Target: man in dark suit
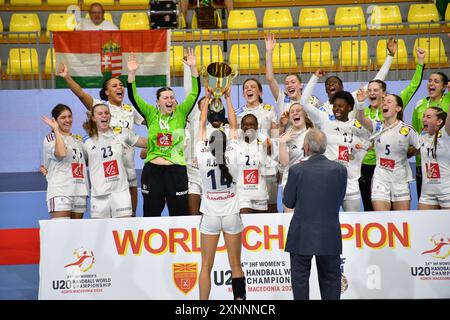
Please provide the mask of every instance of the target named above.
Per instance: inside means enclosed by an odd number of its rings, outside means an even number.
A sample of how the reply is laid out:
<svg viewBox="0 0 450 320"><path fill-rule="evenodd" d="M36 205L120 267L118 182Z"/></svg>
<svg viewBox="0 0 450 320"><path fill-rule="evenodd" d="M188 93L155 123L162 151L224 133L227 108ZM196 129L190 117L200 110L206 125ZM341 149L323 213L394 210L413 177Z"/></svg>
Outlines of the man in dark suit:
<svg viewBox="0 0 450 320"><path fill-rule="evenodd" d="M291 281L295 300L309 300L309 281L312 257L315 256L321 296L325 300L340 300L341 286L340 255L342 251L342 242L339 218L339 210L345 196L347 183L347 171L345 167L337 162L328 160L323 154L327 144L325 134L318 129L312 129L305 135L304 146L305 155L310 156L307 160L290 168L287 184L284 190L283 201L284 205L289 208L295 208L288 232L285 251L290 253L291 269Z"/></svg>

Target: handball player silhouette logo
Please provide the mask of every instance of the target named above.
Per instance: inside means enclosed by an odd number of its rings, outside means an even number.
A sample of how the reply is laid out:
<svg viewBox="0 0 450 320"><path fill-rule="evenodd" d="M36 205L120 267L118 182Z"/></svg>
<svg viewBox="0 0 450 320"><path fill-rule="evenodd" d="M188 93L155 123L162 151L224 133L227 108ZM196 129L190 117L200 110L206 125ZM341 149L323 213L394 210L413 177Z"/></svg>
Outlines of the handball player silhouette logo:
<svg viewBox="0 0 450 320"><path fill-rule="evenodd" d="M443 234L439 233L432 236L429 241L433 243L433 248L430 249L422 252L421 255L428 254L426 255L430 255L433 257L441 259L446 259L449 255L450 257L450 238Z"/></svg>
<svg viewBox="0 0 450 320"><path fill-rule="evenodd" d="M74 250L73 254L75 257L75 261L64 266L64 268L68 268L70 267L77 268L80 272L85 272L91 269L92 268L95 261L95 259L93 251L85 247L81 247Z"/></svg>
<svg viewBox="0 0 450 320"><path fill-rule="evenodd" d="M197 281L198 265L197 263L173 263L172 266L173 281L177 288L186 295L195 287Z"/></svg>

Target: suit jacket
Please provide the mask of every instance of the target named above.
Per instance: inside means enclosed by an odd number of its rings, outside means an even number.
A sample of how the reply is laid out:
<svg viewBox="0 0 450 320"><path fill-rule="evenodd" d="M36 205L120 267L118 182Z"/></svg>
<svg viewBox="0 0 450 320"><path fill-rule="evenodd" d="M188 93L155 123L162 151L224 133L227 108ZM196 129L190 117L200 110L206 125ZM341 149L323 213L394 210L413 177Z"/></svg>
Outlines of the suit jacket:
<svg viewBox="0 0 450 320"><path fill-rule="evenodd" d="M347 171L345 167L337 162L329 160L323 155L313 155L308 160L290 167L288 179L283 196L283 202L287 208L295 208L288 232L285 251L292 253L304 255L336 255L342 253L342 243L339 216L339 210L345 196L347 183Z"/></svg>

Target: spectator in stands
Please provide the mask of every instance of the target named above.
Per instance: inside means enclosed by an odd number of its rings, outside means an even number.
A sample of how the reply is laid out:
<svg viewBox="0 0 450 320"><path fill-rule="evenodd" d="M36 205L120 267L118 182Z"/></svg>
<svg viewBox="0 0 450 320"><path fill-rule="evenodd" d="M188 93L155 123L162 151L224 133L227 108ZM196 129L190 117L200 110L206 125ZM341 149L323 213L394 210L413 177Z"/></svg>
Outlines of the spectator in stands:
<svg viewBox="0 0 450 320"><path fill-rule="evenodd" d="M135 124L142 124L145 122L141 115L130 105L123 102L125 95L125 90L120 79L113 77L105 80L99 94L101 100L94 98L83 90L80 85L71 78L68 67L64 64L60 64L58 72L58 75L64 79L71 90L79 99L90 112L93 106L102 102L109 106L112 118L110 122L112 128L121 128L121 130L128 130L132 131ZM137 181L134 158L135 154L133 146L125 150L126 156L125 166L127 171L128 179L133 207L133 213L135 214L137 206Z"/></svg>
<svg viewBox="0 0 450 320"><path fill-rule="evenodd" d="M86 200L88 193L88 186L86 170L86 163L82 145L81 136L72 134L72 111L67 105L59 104L52 109L52 119L45 116L41 119L53 130L44 140L43 148L45 173L47 184L47 198L48 211L53 219L81 219L86 209Z"/></svg>
<svg viewBox="0 0 450 320"><path fill-rule="evenodd" d="M87 119L83 126L89 136L83 144L83 150L86 156L89 167L89 174L91 185L91 217L103 219L108 218L114 218L131 217L133 213L127 173L125 166L125 150L133 146L144 148L147 144L147 139L136 135L130 130L123 130L120 127L112 129L110 123L112 119L110 108L107 104L99 103L92 107Z"/></svg>
<svg viewBox="0 0 450 320"><path fill-rule="evenodd" d="M128 62L128 93L130 100L136 109L146 120L148 128L148 136L147 156L141 177L142 191L144 202L144 217L160 216L167 201L168 210L170 215L186 215L188 211L188 182L185 155L184 156L185 129L188 115L195 105L199 95L200 87L200 81L196 63L196 58L192 49L188 48L183 62L189 66L191 71L192 89L183 102L177 103L172 89L167 87L160 88L157 92L157 101L155 106L146 102L138 95L135 82L136 72L139 66L135 54L130 54Z"/></svg>
<svg viewBox="0 0 450 320"><path fill-rule="evenodd" d="M76 27L76 30L90 31L107 30L118 30L118 27L113 23L105 19L104 15L105 11L101 3L91 3L89 11L89 18L84 18L80 21Z"/></svg>
<svg viewBox="0 0 450 320"><path fill-rule="evenodd" d="M342 247L341 229L339 219L339 209L343 201L346 192L347 176L347 171L342 164L329 160L323 155L327 146L327 136L317 128L313 128L306 134L303 147L309 159L290 168L288 180L284 192L283 202L287 208L295 208L288 232L285 251L290 253L291 269L291 279L293 295L295 300L309 300L309 281L312 257L315 256L321 296L322 300L339 300L341 292L341 270L340 270Z"/></svg>
<svg viewBox="0 0 450 320"><path fill-rule="evenodd" d="M238 161L239 149L237 137L237 121L230 95L230 87L225 93L230 129L230 139L228 140L223 130L215 129L208 137L206 127L208 108L208 103L202 104L201 117L198 140L196 144L196 153L202 185L202 196L201 207L202 217L199 228L200 232L202 266L199 277L199 295L201 300L209 299L211 287L211 273L213 266L220 234L222 233L225 241L232 277L232 287L234 300L246 300L246 287L244 274L241 264L242 236L243 225L239 211L239 206L237 186L239 166ZM206 100L211 98L208 92Z"/></svg>
<svg viewBox="0 0 450 320"><path fill-rule="evenodd" d="M422 173L423 171L422 193L419 200L418 210L443 209L450 209L450 118L440 107L430 107L425 112L423 118L423 133L421 137Z"/></svg>
<svg viewBox="0 0 450 320"><path fill-rule="evenodd" d="M376 157L376 165L372 181L371 198L374 211L403 210L410 210L410 193L409 182L413 181L412 171L409 164L408 159L418 151L420 146L418 133L411 126L402 121L403 115L403 102L402 98L394 94L387 94L384 98L381 107L383 119L373 120L366 116L365 112L364 101L369 95L366 90L360 89L357 94L357 100L356 107L358 120L371 134L370 141L374 144L374 148Z"/></svg>
<svg viewBox="0 0 450 320"><path fill-rule="evenodd" d="M371 200L371 193L372 179L376 165L376 157L374 149L370 148L363 160L361 168L361 176L359 180L359 186L365 211L373 211L373 208ZM365 116L373 120L382 121L383 117L381 105L385 96L387 87L385 82L376 78L368 83L369 106L365 108ZM400 93L400 97L403 103L403 107L405 108L416 92L421 84L424 68L425 50L417 47L416 52L418 60L414 74L410 82ZM416 174L416 180L418 184L421 183L420 176Z"/></svg>
<svg viewBox="0 0 450 320"><path fill-rule="evenodd" d="M216 4L216 5L220 5L224 4L227 11L229 12L233 10L234 4L233 0L213 0L211 4L211 0L201 0L200 2L200 6L210 6ZM186 26L179 26L179 28L187 27L187 14L189 6L189 4L193 4L197 5L197 1L193 0L181 0L180 3L180 9L183 17L186 24Z"/></svg>
<svg viewBox="0 0 450 320"><path fill-rule="evenodd" d="M429 77L427 87L428 93L428 97L419 100L416 105L413 113L412 124L415 130L420 134L421 134L424 127L423 124L423 117L427 109L434 106L442 109L447 115L450 104L450 92L445 93L445 91L450 82L446 74L439 72L434 72ZM416 183L418 197L420 198L421 192L422 181L421 158L421 154L416 154Z"/></svg>

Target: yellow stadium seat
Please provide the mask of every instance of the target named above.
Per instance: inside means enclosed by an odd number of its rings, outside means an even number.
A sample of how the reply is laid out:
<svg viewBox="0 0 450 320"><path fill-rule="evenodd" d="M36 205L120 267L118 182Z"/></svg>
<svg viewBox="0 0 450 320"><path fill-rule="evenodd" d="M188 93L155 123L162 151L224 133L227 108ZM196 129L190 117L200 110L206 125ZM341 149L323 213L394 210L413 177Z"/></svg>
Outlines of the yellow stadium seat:
<svg viewBox="0 0 450 320"><path fill-rule="evenodd" d="M394 57L393 64L407 64L408 62L408 55L405 43L403 39L397 39L398 43L398 48L396 53ZM384 62L386 58L387 54L387 39L383 39L378 41L377 46L376 56L377 60L377 65L382 65Z"/></svg>
<svg viewBox="0 0 450 320"><path fill-rule="evenodd" d="M312 29L303 27L316 27L325 26L325 27L329 26L329 21L327 13L325 8L301 8L299 16L299 27L302 27L300 32L310 32L329 31L329 28L316 28Z"/></svg>
<svg viewBox="0 0 450 320"><path fill-rule="evenodd" d="M46 36L49 37L50 35L50 31L73 31L75 28L77 24L76 19L74 14L62 13L52 13L48 15L47 26Z"/></svg>
<svg viewBox="0 0 450 320"><path fill-rule="evenodd" d="M196 13L194 10L192 18L192 29L198 29L198 22ZM217 9L215 12L215 20L216 18L218 28L222 28L222 22L219 11ZM213 35L216 35L220 33L219 31L215 31L208 29L203 29L202 32L203 35L209 35L211 31L212 36ZM196 31L192 32L197 35L201 32ZM183 14L182 16L181 14L182 18L184 20Z"/></svg>
<svg viewBox="0 0 450 320"><path fill-rule="evenodd" d="M257 19L254 10L231 10L229 13L227 25L228 29L242 29L257 28ZM242 33L240 34L257 33L257 30L248 31L250 30L245 30L240 32ZM232 31L229 33L234 34L239 33L236 31Z"/></svg>
<svg viewBox="0 0 450 320"><path fill-rule="evenodd" d="M42 0L10 0L10 5L13 6L39 6L42 4Z"/></svg>
<svg viewBox="0 0 450 320"><path fill-rule="evenodd" d="M148 5L150 1L151 0L119 0L119 4L122 5Z"/></svg>
<svg viewBox="0 0 450 320"><path fill-rule="evenodd" d="M223 54L221 46L217 45L202 45L204 46L197 45L195 48L195 53L197 60L197 65L200 66L207 66L211 63L216 62L223 62Z"/></svg>
<svg viewBox="0 0 450 320"><path fill-rule="evenodd" d="M404 27L401 25L397 26L393 25L389 26L382 26L385 24L402 24L402 18L400 10L398 5L390 5L384 6L374 5L371 13L370 18L369 28L378 30L379 29L384 29L390 30L401 29Z"/></svg>
<svg viewBox="0 0 450 320"><path fill-rule="evenodd" d="M86 5L91 5L93 3L99 3L105 6L106 5L112 6L113 5L115 0L83 0L83 4Z"/></svg>
<svg viewBox="0 0 450 320"><path fill-rule="evenodd" d="M113 23L114 23L113 20L111 13L107 12L105 12L104 15L105 20L107 20ZM90 16L88 11L85 16L85 18L89 18Z"/></svg>
<svg viewBox="0 0 450 320"><path fill-rule="evenodd" d="M180 72L184 70L183 64L182 60L184 56L184 50L183 46L171 46L170 53L170 65L171 71Z"/></svg>
<svg viewBox="0 0 450 320"><path fill-rule="evenodd" d="M343 31L358 30L357 24L358 26L359 24L361 32L366 30L365 16L363 12L362 7L356 6L354 7L338 7L336 11L335 20L335 26L356 26L354 27L340 28L336 28L336 30Z"/></svg>
<svg viewBox="0 0 450 320"><path fill-rule="evenodd" d="M411 4L409 8L407 21L410 22L409 27L414 29L421 28L438 28L440 24L431 24L427 22L437 22L440 20L439 13L434 3L429 4ZM422 22L422 24L415 24L418 22Z"/></svg>
<svg viewBox="0 0 450 320"><path fill-rule="evenodd" d="M0 33L3 32L4 27L3 29L3 23L1 17L0 18ZM0 34L0 39L4 38L2 37L4 36Z"/></svg>
<svg viewBox="0 0 450 320"><path fill-rule="evenodd" d="M334 65L333 56L331 48L330 42L326 41L314 41L312 42L305 42L302 53L302 65L306 67L330 67Z"/></svg>
<svg viewBox="0 0 450 320"><path fill-rule="evenodd" d="M341 42L341 45L339 49L339 62L341 66L367 66L369 61L368 54L368 48L366 40L362 40L359 42L355 40L351 41L352 40L346 40Z"/></svg>
<svg viewBox="0 0 450 320"><path fill-rule="evenodd" d="M48 75L55 74L56 74L56 65L55 52L54 48L50 49L50 47L47 51L45 63L44 73Z"/></svg>
<svg viewBox="0 0 450 320"><path fill-rule="evenodd" d="M284 43L277 43L274 48L273 53L273 60L272 58L274 68L295 68L298 66L296 53L292 42L286 42Z"/></svg>
<svg viewBox="0 0 450 320"><path fill-rule="evenodd" d="M150 29L150 25L149 18L146 12L124 12L126 13L122 13L120 23L120 30L148 30Z"/></svg>
<svg viewBox="0 0 450 320"><path fill-rule="evenodd" d="M63 6L74 5L78 5L78 0L47 0L47 5L50 6Z"/></svg>
<svg viewBox="0 0 450 320"><path fill-rule="evenodd" d="M415 40L413 52L416 64L417 63L416 48L419 47L426 51L425 59L425 63L447 63L447 56L445 50L444 44L441 38L437 37L432 37L430 38L418 38Z"/></svg>
<svg viewBox="0 0 450 320"><path fill-rule="evenodd" d="M258 49L256 44L232 44L230 52L229 61L231 65L237 65L239 70L259 70L260 66L260 57Z"/></svg>
<svg viewBox="0 0 450 320"><path fill-rule="evenodd" d="M35 48L12 48L9 52L9 56L7 62L6 75L25 75L38 74L38 67L39 63L38 56L37 52Z"/></svg>
<svg viewBox="0 0 450 320"><path fill-rule="evenodd" d="M41 26L38 15L34 13L15 13L11 15L10 25L10 29L9 27L10 32L38 32L38 36L40 36ZM9 37L12 38L30 38L35 37L35 34L10 34Z"/></svg>
<svg viewBox="0 0 450 320"><path fill-rule="evenodd" d="M289 9L266 9L264 13L263 24L263 28L284 28L293 27L293 20ZM286 29L284 30L279 30L282 32L290 32L290 29Z"/></svg>

